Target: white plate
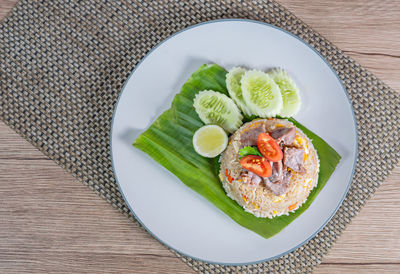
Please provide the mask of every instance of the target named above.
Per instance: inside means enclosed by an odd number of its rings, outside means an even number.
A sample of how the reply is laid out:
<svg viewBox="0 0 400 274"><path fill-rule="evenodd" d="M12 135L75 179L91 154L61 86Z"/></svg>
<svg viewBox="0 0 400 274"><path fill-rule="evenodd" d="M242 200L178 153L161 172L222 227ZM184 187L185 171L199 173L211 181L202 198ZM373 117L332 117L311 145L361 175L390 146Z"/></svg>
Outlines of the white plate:
<svg viewBox="0 0 400 274"><path fill-rule="evenodd" d="M136 217L151 234L166 245L188 256L208 262L228 264L240 264L264 261L280 256L304 244L316 234L328 221L339 207L350 185L357 155L357 136L354 115L346 92L336 74L327 63L316 51L303 41L287 32L268 24L246 20L218 20L197 25L181 31L162 42L149 53L134 70L124 86L114 113L111 136L111 152L115 176L126 202ZM265 69L279 67L286 69L293 77L300 88L303 104L299 113L295 118L326 141L341 155L342 159L334 173L308 210L277 235L269 239L263 238L257 234L240 226L202 197L184 185L176 177L154 161L146 154L133 147L132 143L161 113L169 108L173 98L190 75L204 63L216 63L228 69L233 66L242 65L250 68Z"/></svg>

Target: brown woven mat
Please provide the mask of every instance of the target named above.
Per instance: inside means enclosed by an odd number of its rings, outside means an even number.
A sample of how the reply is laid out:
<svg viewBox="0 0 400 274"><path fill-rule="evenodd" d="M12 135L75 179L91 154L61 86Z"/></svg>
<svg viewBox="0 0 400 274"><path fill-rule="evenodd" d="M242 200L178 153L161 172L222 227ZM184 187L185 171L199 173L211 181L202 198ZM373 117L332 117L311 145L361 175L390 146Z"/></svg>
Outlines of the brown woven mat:
<svg viewBox="0 0 400 274"><path fill-rule="evenodd" d="M0 116L8 125L47 155L133 220L116 185L110 160L109 137L112 114L119 92L130 73L143 56L158 43L170 35L193 24L219 18L249 18L273 24L291 32L308 42L324 56L336 71L346 87L352 101L358 124L359 142L359 157L353 182L346 199L334 217L318 235L303 246L280 258L256 265L236 266L213 265L176 254L196 271L219 272L223 271L246 272L309 272L321 259L346 226L393 168L400 155L398 135L400 127L400 98L395 92L278 4L270 1L152 1L89 0L85 1L58 0L48 1L24 1L20 2L0 26L0 82Z"/></svg>

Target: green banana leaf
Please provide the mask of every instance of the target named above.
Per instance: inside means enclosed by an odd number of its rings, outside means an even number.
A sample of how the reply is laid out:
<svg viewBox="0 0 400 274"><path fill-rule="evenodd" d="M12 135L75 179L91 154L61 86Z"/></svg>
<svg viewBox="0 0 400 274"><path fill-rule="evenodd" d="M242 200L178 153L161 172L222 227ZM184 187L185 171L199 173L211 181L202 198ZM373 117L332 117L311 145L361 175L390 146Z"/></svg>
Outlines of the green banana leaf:
<svg viewBox="0 0 400 274"><path fill-rule="evenodd" d="M205 64L193 73L173 100L171 108L163 113L148 129L137 138L133 145L146 153L180 179L184 184L204 197L240 225L257 233L263 237L268 238L278 233L307 209L325 185L341 158L337 152L322 139L293 119L290 120L298 127L311 139L320 159L320 170L318 184L311 192L306 202L298 209L292 213L270 219L266 218L259 218L247 212L233 200L226 195L218 176L219 168L218 157L211 159L205 158L197 154L192 145L192 138L195 131L200 127L204 125L194 110L193 101L195 94L202 90L214 90L228 95L225 82L226 70L215 64Z"/></svg>

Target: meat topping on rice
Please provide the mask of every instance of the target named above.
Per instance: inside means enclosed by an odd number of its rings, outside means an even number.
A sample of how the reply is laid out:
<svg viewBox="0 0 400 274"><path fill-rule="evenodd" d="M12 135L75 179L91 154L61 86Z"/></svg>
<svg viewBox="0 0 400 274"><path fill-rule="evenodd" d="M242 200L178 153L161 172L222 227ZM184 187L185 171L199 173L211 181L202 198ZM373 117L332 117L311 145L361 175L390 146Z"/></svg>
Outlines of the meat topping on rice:
<svg viewBox="0 0 400 274"><path fill-rule="evenodd" d="M278 144L289 145L290 145L294 142L296 135L296 127L286 128L288 127L280 127L274 130L270 133L271 137L275 139Z"/></svg>
<svg viewBox="0 0 400 274"><path fill-rule="evenodd" d="M302 148L291 147L296 137L296 127L286 128L288 127L280 127L271 131L270 134L283 149L283 154L284 156L283 161L271 162L272 171L272 175L268 177L261 177L247 170L243 169L241 176L244 183L250 183L258 186L262 181L275 195L279 196L284 194L288 191L290 179L292 175L291 171L298 172L301 174L307 173L303 165L304 159L304 149ZM266 132L264 124L248 130L241 135L241 147L250 146L255 146L257 143L257 136L261 133Z"/></svg>
<svg viewBox="0 0 400 274"><path fill-rule="evenodd" d="M242 180L244 183L248 183L256 185L259 185L261 183L262 179L261 177L257 175L250 171L245 170L241 175Z"/></svg>
<svg viewBox="0 0 400 274"><path fill-rule="evenodd" d="M241 136L241 144L240 148L242 148L248 146L256 146L257 142L257 138L260 133L266 132L266 129L264 124L260 124L256 126L258 127L252 128L244 132Z"/></svg>
<svg viewBox="0 0 400 274"><path fill-rule="evenodd" d="M283 173L283 179L274 183L269 180L269 178L263 178L263 180L265 184L276 196L280 196L284 194L288 191L290 179L292 175L290 171L285 170Z"/></svg>
<svg viewBox="0 0 400 274"><path fill-rule="evenodd" d="M284 150L284 165L289 168L296 172L303 173L307 172L306 171L303 165L304 159L304 150L303 148L285 147Z"/></svg>
<svg viewBox="0 0 400 274"><path fill-rule="evenodd" d="M268 178L271 182L275 182L280 181L283 179L283 166L282 161L278 161L271 164L272 168L272 175L269 177Z"/></svg>

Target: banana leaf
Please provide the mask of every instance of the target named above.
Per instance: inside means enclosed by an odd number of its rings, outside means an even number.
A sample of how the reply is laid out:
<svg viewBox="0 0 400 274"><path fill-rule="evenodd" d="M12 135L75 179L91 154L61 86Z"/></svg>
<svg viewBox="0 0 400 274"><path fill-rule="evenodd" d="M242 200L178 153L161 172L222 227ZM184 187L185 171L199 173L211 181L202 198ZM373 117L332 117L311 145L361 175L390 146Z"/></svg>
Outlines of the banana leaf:
<svg viewBox="0 0 400 274"><path fill-rule="evenodd" d="M290 120L298 127L311 139L320 159L320 170L318 184L311 192L306 202L294 212L287 215L276 217L271 219L265 218L259 218L247 212L233 200L226 195L218 176L219 168L218 157L210 159L202 157L196 153L192 145L192 138L195 131L200 127L204 125L195 111L193 105L195 94L202 90L214 90L228 95L225 80L227 71L216 64L205 64L193 73L173 100L171 108L166 111L143 133L136 139L133 145L149 155L157 162L171 172L187 186L201 195L240 225L266 238L270 238L279 232L304 212L310 205L325 185L341 158L337 152L322 139L293 119Z"/></svg>

